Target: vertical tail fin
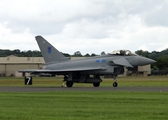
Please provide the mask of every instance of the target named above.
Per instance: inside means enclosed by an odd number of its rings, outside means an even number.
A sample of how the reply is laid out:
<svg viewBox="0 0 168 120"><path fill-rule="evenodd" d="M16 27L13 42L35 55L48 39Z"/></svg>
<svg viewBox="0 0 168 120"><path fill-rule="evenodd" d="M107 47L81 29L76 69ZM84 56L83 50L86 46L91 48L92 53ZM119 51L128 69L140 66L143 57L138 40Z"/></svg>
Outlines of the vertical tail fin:
<svg viewBox="0 0 168 120"><path fill-rule="evenodd" d="M42 54L45 61L45 63L50 63L56 61L54 62L69 60L69 58L67 58L54 47L47 41L41 36L37 36L35 37L37 42Z"/></svg>

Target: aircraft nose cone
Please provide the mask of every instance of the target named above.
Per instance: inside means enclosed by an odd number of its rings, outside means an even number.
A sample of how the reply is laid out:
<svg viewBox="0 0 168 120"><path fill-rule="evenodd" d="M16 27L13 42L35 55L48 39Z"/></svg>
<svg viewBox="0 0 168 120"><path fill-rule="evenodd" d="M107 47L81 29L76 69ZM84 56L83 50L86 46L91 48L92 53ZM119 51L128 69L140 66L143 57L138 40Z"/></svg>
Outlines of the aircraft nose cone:
<svg viewBox="0 0 168 120"><path fill-rule="evenodd" d="M151 64L157 61L151 59L139 56L138 60L139 66Z"/></svg>

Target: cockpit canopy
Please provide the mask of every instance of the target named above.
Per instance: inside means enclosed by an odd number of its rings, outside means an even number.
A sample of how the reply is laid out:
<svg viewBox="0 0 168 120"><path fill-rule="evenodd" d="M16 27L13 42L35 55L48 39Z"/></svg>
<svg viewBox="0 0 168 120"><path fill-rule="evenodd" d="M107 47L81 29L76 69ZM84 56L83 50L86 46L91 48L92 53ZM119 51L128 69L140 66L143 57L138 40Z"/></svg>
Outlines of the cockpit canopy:
<svg viewBox="0 0 168 120"><path fill-rule="evenodd" d="M116 55L127 56L138 56L138 55L134 53L129 50L118 50L114 51L108 54L112 55Z"/></svg>

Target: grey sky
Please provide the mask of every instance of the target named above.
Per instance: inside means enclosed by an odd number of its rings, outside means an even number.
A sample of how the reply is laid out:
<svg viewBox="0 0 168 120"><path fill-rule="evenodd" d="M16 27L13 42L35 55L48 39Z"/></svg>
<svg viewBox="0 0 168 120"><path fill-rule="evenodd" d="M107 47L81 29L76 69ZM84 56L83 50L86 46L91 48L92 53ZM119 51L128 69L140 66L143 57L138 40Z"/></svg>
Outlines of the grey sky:
<svg viewBox="0 0 168 120"><path fill-rule="evenodd" d="M108 52L118 49L128 49L134 51L141 49L151 51L160 51L168 48L168 18L167 14L168 8L168 0L4 0L0 0L0 9L1 7L0 16L0 49L6 49L35 50L39 50L34 37L37 35L41 35L54 45L56 48L62 52L72 54L77 51L81 51L82 54L91 53L99 54L103 51Z"/></svg>

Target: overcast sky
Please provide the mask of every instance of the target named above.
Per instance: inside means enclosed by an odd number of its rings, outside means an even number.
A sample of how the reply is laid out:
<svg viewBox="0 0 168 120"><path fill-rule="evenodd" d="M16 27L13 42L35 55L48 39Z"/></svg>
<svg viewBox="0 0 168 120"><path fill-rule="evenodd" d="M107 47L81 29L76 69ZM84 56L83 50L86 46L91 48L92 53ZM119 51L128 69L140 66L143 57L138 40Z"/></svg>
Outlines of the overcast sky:
<svg viewBox="0 0 168 120"><path fill-rule="evenodd" d="M25 50L39 50L38 46L35 40L35 35L41 35L56 47L60 51L66 53L72 54L77 51L80 51L83 55L87 53L91 54L92 53L100 54L103 50L107 53L114 50L124 49L128 49L132 51L141 50L139 49L150 51L160 51L168 48L168 0L0 0L0 49L8 49L12 50L16 49Z"/></svg>

